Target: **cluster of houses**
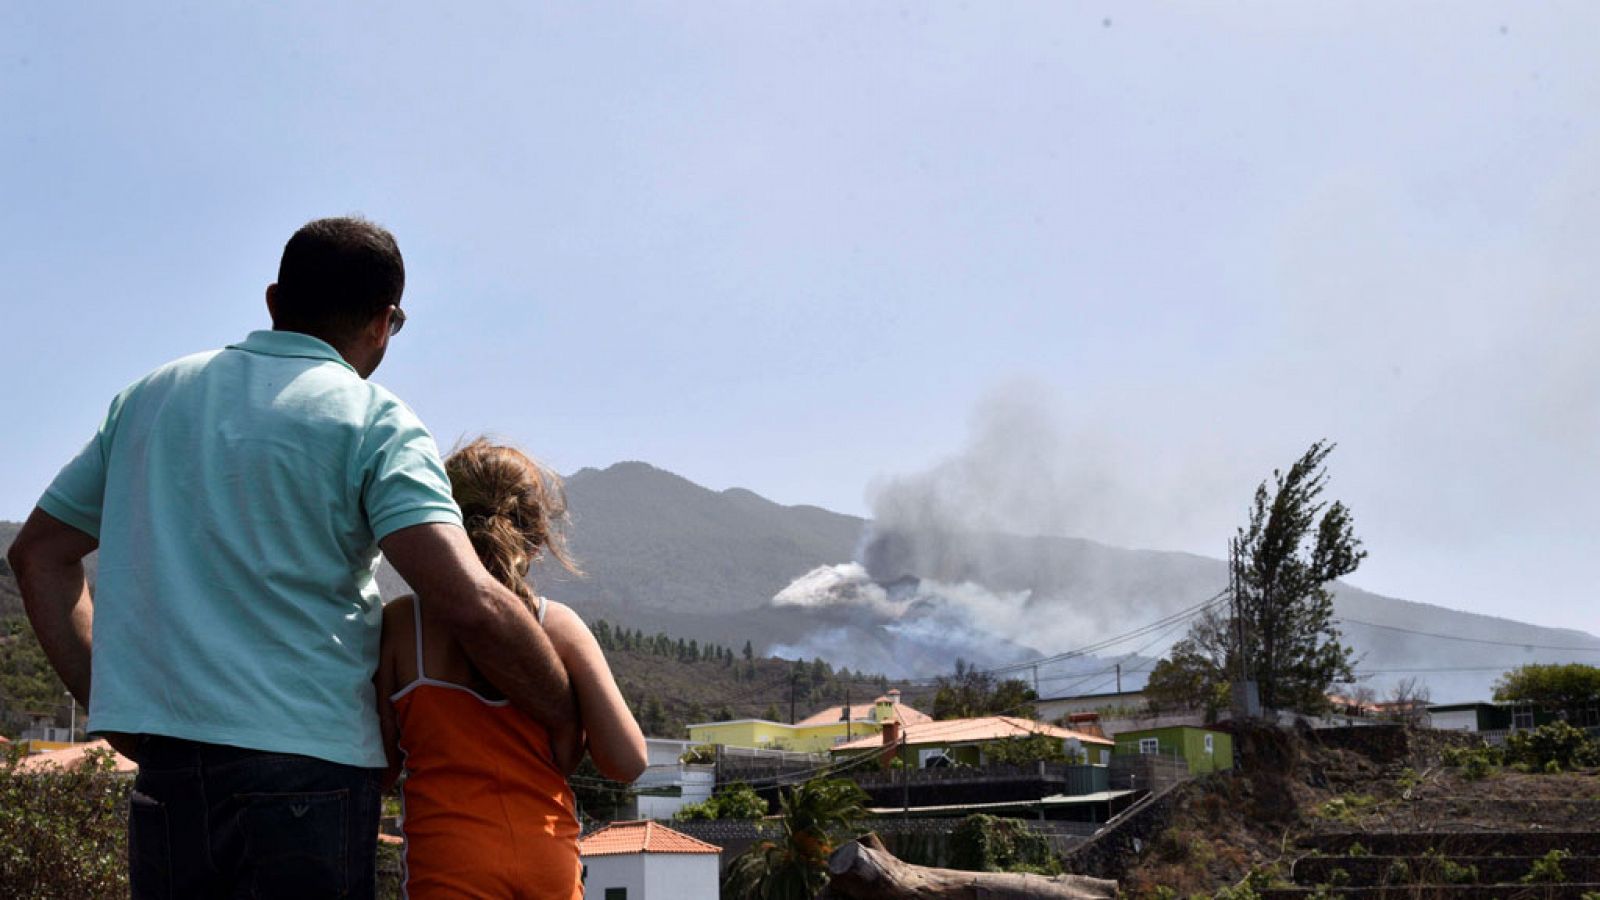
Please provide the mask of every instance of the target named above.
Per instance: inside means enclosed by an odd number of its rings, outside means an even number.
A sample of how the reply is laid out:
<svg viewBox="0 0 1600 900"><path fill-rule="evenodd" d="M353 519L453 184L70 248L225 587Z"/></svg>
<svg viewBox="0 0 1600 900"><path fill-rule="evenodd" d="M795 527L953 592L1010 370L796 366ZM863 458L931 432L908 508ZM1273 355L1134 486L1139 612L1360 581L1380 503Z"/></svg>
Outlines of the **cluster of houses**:
<svg viewBox="0 0 1600 900"><path fill-rule="evenodd" d="M796 722L738 719L690 724L688 740L648 738L649 763L612 822L589 821L580 845L585 865L587 895L605 900L668 900L716 896L722 868L753 839L734 823L673 820L684 807L709 800L717 789L735 783L749 784L774 807L780 789L819 775L852 778L865 792L880 827L940 830L975 812L1024 818L1044 827L1085 836L1161 785L1234 766L1233 737L1190 714L1152 714L1139 691L1044 699L1035 703L1038 719L999 715L939 721L901 701L900 692L892 690L868 703L830 706ZM1421 721L1436 728L1479 732L1491 739L1550 720L1540 711L1489 702L1429 706ZM44 723L17 742L28 753L23 770L77 765L88 750L105 744L64 741ZM1366 709L1340 708L1330 724L1348 724L1372 714ZM1018 738L1048 752L1017 757ZM134 772L134 763L117 756L117 771Z"/></svg>

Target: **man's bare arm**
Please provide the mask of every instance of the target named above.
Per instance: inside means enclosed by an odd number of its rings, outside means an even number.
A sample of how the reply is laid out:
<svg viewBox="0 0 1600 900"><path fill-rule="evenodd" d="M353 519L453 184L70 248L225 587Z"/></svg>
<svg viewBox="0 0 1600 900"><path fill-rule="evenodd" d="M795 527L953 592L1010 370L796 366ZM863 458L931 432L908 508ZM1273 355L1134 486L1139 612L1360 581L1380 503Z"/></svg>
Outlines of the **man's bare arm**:
<svg viewBox="0 0 1600 900"><path fill-rule="evenodd" d="M432 523L405 528L388 535L380 544L385 556L420 598L428 602L430 611L441 618L477 668L522 711L554 732L574 727L577 713L569 677L546 633L521 598L492 578L480 563L463 529L452 525Z"/></svg>
<svg viewBox="0 0 1600 900"><path fill-rule="evenodd" d="M35 508L14 540L6 556L18 583L26 611L42 649L61 680L81 705L89 706L91 685L92 614L93 608L82 559L98 547L98 540Z"/></svg>

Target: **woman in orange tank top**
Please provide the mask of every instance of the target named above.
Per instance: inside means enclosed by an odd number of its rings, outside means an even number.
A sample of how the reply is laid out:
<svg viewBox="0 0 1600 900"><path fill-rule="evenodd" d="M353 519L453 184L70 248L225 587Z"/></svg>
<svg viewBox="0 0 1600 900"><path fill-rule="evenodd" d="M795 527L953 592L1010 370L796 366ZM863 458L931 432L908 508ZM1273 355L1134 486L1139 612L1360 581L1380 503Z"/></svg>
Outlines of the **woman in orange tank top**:
<svg viewBox="0 0 1600 900"><path fill-rule="evenodd" d="M546 552L570 571L577 572L555 527L566 513L559 478L517 450L478 439L446 459L446 468L472 544L489 572L528 601L568 671L582 719L556 735L509 705L479 673L418 597L402 597L386 606L378 681L380 709L393 775L403 767L404 895L415 900L440 897L523 898L530 900L576 900L583 896L575 798L566 780L587 750L605 777L631 783L645 767L644 740L590 631L570 608L534 595L525 581L531 562Z"/></svg>

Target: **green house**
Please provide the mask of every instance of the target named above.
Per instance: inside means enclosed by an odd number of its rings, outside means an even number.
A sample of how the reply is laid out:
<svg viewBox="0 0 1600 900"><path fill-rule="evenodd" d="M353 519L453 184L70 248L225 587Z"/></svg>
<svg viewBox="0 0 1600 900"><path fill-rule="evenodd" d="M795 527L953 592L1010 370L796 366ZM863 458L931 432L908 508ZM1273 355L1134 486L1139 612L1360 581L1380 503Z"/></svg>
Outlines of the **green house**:
<svg viewBox="0 0 1600 900"><path fill-rule="evenodd" d="M1185 760L1191 775L1232 769L1234 765L1234 749L1231 735L1225 732L1190 726L1174 726L1122 732L1115 735L1115 752L1119 755L1143 754L1176 757Z"/></svg>

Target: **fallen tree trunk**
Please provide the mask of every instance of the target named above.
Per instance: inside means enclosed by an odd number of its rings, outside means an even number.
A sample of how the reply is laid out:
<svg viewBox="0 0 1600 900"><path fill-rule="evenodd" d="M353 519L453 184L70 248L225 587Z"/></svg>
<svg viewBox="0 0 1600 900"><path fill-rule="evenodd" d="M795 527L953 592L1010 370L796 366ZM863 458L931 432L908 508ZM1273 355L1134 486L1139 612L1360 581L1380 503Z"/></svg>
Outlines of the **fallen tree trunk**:
<svg viewBox="0 0 1600 900"><path fill-rule="evenodd" d="M837 848L829 859L830 884L820 897L842 900L1014 900L1109 900L1116 896L1117 885L1114 881L1077 875L1045 876L1015 873L974 872L917 866L903 862L889 852L874 833Z"/></svg>

